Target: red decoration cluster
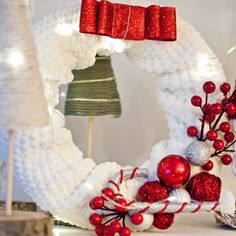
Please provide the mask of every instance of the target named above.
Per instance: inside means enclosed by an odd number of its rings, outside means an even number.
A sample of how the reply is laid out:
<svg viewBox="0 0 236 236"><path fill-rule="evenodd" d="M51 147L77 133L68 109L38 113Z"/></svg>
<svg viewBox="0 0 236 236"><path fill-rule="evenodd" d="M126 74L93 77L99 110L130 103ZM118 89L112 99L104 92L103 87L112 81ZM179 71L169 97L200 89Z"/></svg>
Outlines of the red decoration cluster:
<svg viewBox="0 0 236 236"><path fill-rule="evenodd" d="M174 220L174 214L170 213L157 213L155 214L154 215L154 219L153 226L159 229L163 230L167 229L173 224Z"/></svg>
<svg viewBox="0 0 236 236"><path fill-rule="evenodd" d="M172 41L176 40L176 15L175 8L171 7L161 7L156 5L152 5L146 8L144 7L113 3L106 0L99 2L95 0L83 0L81 8L80 25L80 32L108 36L114 38L134 40L140 40L147 39L167 41Z"/></svg>
<svg viewBox="0 0 236 236"><path fill-rule="evenodd" d="M174 188L178 188L185 184L188 180L190 176L190 166L186 159L180 156L176 155L168 155L160 161L157 171L157 175L160 179L162 183L168 187Z"/></svg>
<svg viewBox="0 0 236 236"><path fill-rule="evenodd" d="M231 164L233 158L228 154L235 151L232 148L232 147L236 141L235 136L231 129L230 123L227 121L222 121L225 113L229 118L236 117L236 89L230 95L231 88L230 84L225 82L219 86L219 90L223 95L222 101L214 103L209 103L209 94L214 93L217 89L216 85L212 81L208 81L203 84L203 90L205 94L205 101L203 104L203 98L197 95L195 95L191 98L191 102L193 106L201 108L202 113L201 124L201 128L199 129L195 126L190 126L187 130L187 134L191 137L195 137L202 142L207 140L212 142L212 145L215 150L212 154L211 157L217 156L221 158L222 164L227 165ZM208 171L212 170L214 166L212 161L209 160L206 164L201 167L205 170Z"/></svg>
<svg viewBox="0 0 236 236"><path fill-rule="evenodd" d="M143 185L140 188L138 192L138 199L142 202L147 202L151 203L164 200L168 198L169 196L169 192L168 188L162 185L157 181L151 181L147 182Z"/></svg>
<svg viewBox="0 0 236 236"><path fill-rule="evenodd" d="M186 189L189 193L192 199L199 201L218 201L220 197L221 187L221 180L220 178L210 174L206 172L201 172L190 179L186 186Z"/></svg>

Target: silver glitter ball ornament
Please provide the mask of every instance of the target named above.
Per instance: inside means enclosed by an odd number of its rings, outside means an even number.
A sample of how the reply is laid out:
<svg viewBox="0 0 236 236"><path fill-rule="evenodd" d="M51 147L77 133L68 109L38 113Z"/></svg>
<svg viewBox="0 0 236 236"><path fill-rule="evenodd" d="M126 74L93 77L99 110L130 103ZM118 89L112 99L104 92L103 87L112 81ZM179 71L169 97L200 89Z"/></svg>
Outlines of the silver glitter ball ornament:
<svg viewBox="0 0 236 236"><path fill-rule="evenodd" d="M211 157L211 147L206 144L205 142L199 141L193 141L187 148L186 153L186 157L190 164L197 166L201 166L208 162L208 161Z"/></svg>

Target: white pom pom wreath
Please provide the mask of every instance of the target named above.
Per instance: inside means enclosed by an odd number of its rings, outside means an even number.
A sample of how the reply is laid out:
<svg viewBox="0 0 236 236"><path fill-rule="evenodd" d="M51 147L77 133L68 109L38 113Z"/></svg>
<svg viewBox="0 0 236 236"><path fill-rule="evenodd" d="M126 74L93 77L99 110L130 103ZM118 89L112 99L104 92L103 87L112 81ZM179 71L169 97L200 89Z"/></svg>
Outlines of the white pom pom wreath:
<svg viewBox="0 0 236 236"><path fill-rule="evenodd" d="M158 162L166 155L172 153L184 155L186 148L193 140L186 135L186 128L198 120L200 112L190 106L190 99L193 94L203 95L201 89L203 81L210 80L214 81L218 86L225 78L221 65L218 60L211 60L203 65L202 58L211 58L215 56L195 29L180 18L178 18L178 40L174 42L165 42L146 40L137 42L119 40L94 35L82 34L78 32L81 0L76 0L48 14L35 25L34 29L41 71L48 105L52 111L50 126L40 129L33 129L29 131L17 131L15 139L15 168L17 177L20 181L23 188L42 209L50 212L58 218L70 223L86 228L92 228L88 219L91 212L89 202L106 184L113 173L120 170L120 166L115 163L106 163L96 166L93 160L83 159L83 155L73 142L70 131L65 128L63 115L52 109L58 104L58 89L61 84L66 84L73 80L72 70L85 68L94 64L96 54L126 53L131 62L143 70L152 74L156 81L156 91L157 99L165 113L168 127L170 131L168 139L160 142L154 146L150 159L145 162L142 167L148 168L150 176L155 176ZM7 150L7 134L3 133L0 145L0 150ZM131 196L136 195L131 190Z"/></svg>
<svg viewBox="0 0 236 236"><path fill-rule="evenodd" d="M191 198L188 192L184 189L175 189L170 192L170 195L168 199L170 202L177 203L189 203L191 202Z"/></svg>
<svg viewBox="0 0 236 236"><path fill-rule="evenodd" d="M125 223L127 227L128 227L133 231L143 231L149 229L152 225L154 218L155 217L151 214L143 214L143 223L142 223L139 225L135 225L131 222L130 217L126 217L125 219Z"/></svg>
<svg viewBox="0 0 236 236"><path fill-rule="evenodd" d="M221 190L220 200L219 198L220 209L222 213L227 214L234 214L235 212L235 198L233 194L228 190L224 189Z"/></svg>

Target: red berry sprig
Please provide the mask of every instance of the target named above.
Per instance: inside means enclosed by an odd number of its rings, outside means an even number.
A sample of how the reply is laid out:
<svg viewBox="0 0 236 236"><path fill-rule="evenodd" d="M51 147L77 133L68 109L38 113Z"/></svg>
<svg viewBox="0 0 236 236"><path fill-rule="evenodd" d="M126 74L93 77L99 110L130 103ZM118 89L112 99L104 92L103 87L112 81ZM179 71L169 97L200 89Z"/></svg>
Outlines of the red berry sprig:
<svg viewBox="0 0 236 236"><path fill-rule="evenodd" d="M231 87L229 83L223 83L219 86L219 90L223 95L223 99L219 102L213 103L209 103L209 95L215 92L217 88L216 87L215 83L211 81L206 81L203 85L202 89L205 94L205 98L203 100L199 95L194 95L191 99L191 104L195 107L199 107L202 113L201 122L201 128L199 129L195 126L188 127L187 132L188 136L197 138L200 141L205 141L207 140L212 142L212 145L215 150L212 154L211 157L217 156L221 157L221 162L225 165L229 165L232 161L232 157L228 154L224 154L227 153L233 152L235 151L231 148L236 142L235 136L228 121L222 121L225 113L229 118L236 118L236 89L230 94ZM209 171L213 169L213 163L210 159L206 164L201 167L205 170ZM208 123L208 130L205 128Z"/></svg>

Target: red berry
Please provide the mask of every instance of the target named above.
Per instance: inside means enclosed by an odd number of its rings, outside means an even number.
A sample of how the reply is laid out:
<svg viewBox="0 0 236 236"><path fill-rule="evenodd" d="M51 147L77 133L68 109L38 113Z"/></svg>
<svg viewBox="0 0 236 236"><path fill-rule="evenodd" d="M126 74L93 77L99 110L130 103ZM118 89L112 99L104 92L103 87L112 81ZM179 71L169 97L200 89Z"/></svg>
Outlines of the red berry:
<svg viewBox="0 0 236 236"><path fill-rule="evenodd" d="M90 201L90 207L94 210L95 210L102 208L104 205L104 201L102 197L98 196L96 197Z"/></svg>
<svg viewBox="0 0 236 236"><path fill-rule="evenodd" d="M206 122L211 123L215 120L216 117L214 113L209 113L204 116L206 117L204 117Z"/></svg>
<svg viewBox="0 0 236 236"><path fill-rule="evenodd" d="M222 164L227 165L231 164L232 161L232 157L230 155L226 154L222 156L221 160Z"/></svg>
<svg viewBox="0 0 236 236"><path fill-rule="evenodd" d="M114 236L114 232L113 234L112 229L110 226L111 225L106 225L105 227L104 225L103 236Z"/></svg>
<svg viewBox="0 0 236 236"><path fill-rule="evenodd" d="M213 141L217 139L218 135L216 131L214 130L209 130L206 135L206 138L211 141Z"/></svg>
<svg viewBox="0 0 236 236"><path fill-rule="evenodd" d="M220 125L219 129L223 132L225 133L230 131L230 127L231 128L229 123L227 122L222 122Z"/></svg>
<svg viewBox="0 0 236 236"><path fill-rule="evenodd" d="M192 97L191 100L192 105L198 107L199 106L200 107L202 103L202 98L200 96L196 96L196 95Z"/></svg>
<svg viewBox="0 0 236 236"><path fill-rule="evenodd" d="M92 213L94 214L91 214L89 219L90 223L94 226L98 226L101 225L102 221L102 216L96 213Z"/></svg>
<svg viewBox="0 0 236 236"><path fill-rule="evenodd" d="M198 129L194 126L190 126L189 128L188 126L187 132L188 136L193 137L197 136L198 132Z"/></svg>
<svg viewBox="0 0 236 236"><path fill-rule="evenodd" d="M224 83L220 85L220 91L225 94L229 92L231 88L230 84L225 82Z"/></svg>
<svg viewBox="0 0 236 236"><path fill-rule="evenodd" d="M125 199L121 198L120 198L116 200L116 203L120 205L123 205L121 206L116 206L118 205L115 206L116 210L121 211L125 211L126 209L127 203Z"/></svg>
<svg viewBox="0 0 236 236"><path fill-rule="evenodd" d="M226 113L232 116L233 115L236 113L236 106L234 104L230 103L226 105L225 110Z"/></svg>
<svg viewBox="0 0 236 236"><path fill-rule="evenodd" d="M205 105L203 105L202 109L204 113L206 113L210 111L211 109L211 105L209 104Z"/></svg>
<svg viewBox="0 0 236 236"><path fill-rule="evenodd" d="M212 82L212 81L208 81L203 84L203 89L205 93L209 94L214 92L216 88L215 83Z"/></svg>
<svg viewBox="0 0 236 236"><path fill-rule="evenodd" d="M95 231L96 235L99 236L103 236L104 228L104 226L102 225L98 225L100 226L96 226Z"/></svg>
<svg viewBox="0 0 236 236"><path fill-rule="evenodd" d="M228 143L233 141L235 137L234 133L230 132L228 132L224 134L224 138L227 143L228 141Z"/></svg>
<svg viewBox="0 0 236 236"><path fill-rule="evenodd" d="M121 230L121 225L119 221L116 220L112 222L110 226L113 233L117 233L118 232Z"/></svg>
<svg viewBox="0 0 236 236"><path fill-rule="evenodd" d="M222 112L223 108L221 104L220 103L216 103L212 105L211 108L211 112L215 114L220 114Z"/></svg>
<svg viewBox="0 0 236 236"><path fill-rule="evenodd" d="M133 214L131 217L131 222L135 225L140 225L143 221L143 215L142 214L138 212L138 213Z"/></svg>
<svg viewBox="0 0 236 236"><path fill-rule="evenodd" d="M210 159L207 163L202 166L203 169L207 171L209 171L213 169L214 165L212 161Z"/></svg>
<svg viewBox="0 0 236 236"><path fill-rule="evenodd" d="M224 148L224 142L220 139L218 139L214 141L213 145L214 149L219 150L223 150Z"/></svg>
<svg viewBox="0 0 236 236"><path fill-rule="evenodd" d="M102 192L107 198L112 199L113 199L115 194L113 190L114 189L108 188L104 188L102 191Z"/></svg>
<svg viewBox="0 0 236 236"><path fill-rule="evenodd" d="M119 233L120 236L130 236L131 234L131 230L127 227L122 227Z"/></svg>
<svg viewBox="0 0 236 236"><path fill-rule="evenodd" d="M226 98L222 99L221 103L223 106L227 105L229 101L227 100L229 99Z"/></svg>

